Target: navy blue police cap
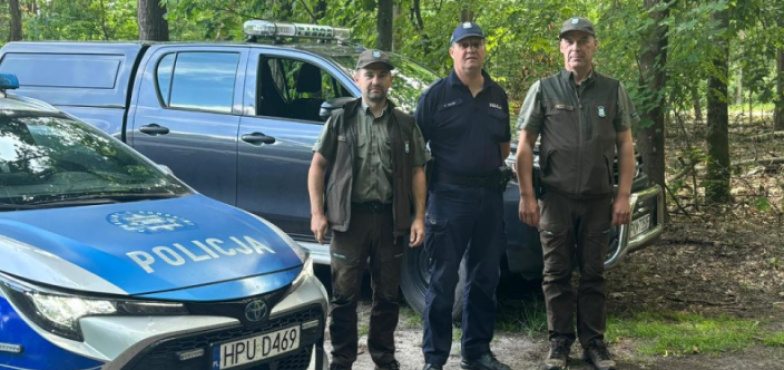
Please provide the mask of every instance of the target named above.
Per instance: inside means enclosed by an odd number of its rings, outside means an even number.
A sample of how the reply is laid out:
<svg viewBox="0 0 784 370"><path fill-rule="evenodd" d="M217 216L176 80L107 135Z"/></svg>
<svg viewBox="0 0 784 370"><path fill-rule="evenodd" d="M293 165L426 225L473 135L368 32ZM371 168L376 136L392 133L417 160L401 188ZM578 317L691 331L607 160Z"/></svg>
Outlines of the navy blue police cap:
<svg viewBox="0 0 784 370"><path fill-rule="evenodd" d="M464 22L457 26L453 32L451 37L450 44L453 44L462 40L469 37L476 37L484 39L485 37L482 30L476 23L472 22Z"/></svg>

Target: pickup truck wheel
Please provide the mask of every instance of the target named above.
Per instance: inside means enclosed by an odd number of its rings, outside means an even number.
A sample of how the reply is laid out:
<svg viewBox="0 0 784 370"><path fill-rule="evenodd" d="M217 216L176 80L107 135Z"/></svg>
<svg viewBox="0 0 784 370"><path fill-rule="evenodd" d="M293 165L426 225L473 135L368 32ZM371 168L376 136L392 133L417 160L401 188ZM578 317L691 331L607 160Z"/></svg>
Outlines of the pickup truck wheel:
<svg viewBox="0 0 784 370"><path fill-rule="evenodd" d="M430 281L429 262L423 247L413 248L408 248L406 245L404 257L401 280L401 290L408 304L421 315L425 307L425 298ZM460 319L462 311L462 300L466 275L464 261L459 268L459 279L455 291L455 298L452 309L452 318L457 323Z"/></svg>

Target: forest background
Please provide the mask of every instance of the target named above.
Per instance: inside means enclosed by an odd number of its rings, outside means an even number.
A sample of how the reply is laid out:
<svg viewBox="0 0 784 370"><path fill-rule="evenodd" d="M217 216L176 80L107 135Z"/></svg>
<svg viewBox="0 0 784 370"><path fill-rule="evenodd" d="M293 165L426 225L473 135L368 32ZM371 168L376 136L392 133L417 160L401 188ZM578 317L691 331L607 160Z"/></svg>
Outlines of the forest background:
<svg viewBox="0 0 784 370"><path fill-rule="evenodd" d="M633 130L650 179L665 187L671 212L690 216L702 213L700 205L741 205L766 214L771 221L782 223L784 180L748 183L734 177L753 171L777 174L784 160L776 144L769 150L744 153L761 141L780 143L784 135L784 0L616 0L610 1L480 0L161 0L2 0L8 5L0 7L0 40L184 40L243 41L242 22L251 19L269 19L347 27L353 29L353 38L364 45L404 54L445 76L451 68L447 43L454 25L470 19L480 24L487 35L487 70L507 91L513 102L513 114L529 87L536 80L556 72L564 63L558 51L557 32L565 18L582 15L595 22L600 49L596 56L596 70L621 80L630 92L643 121Z"/></svg>
<svg viewBox="0 0 784 370"><path fill-rule="evenodd" d="M595 58L596 70L621 80L628 89L643 120L633 128L638 150L650 179L665 189L669 221L659 244L629 255L622 265L608 272L610 326L607 336L626 369L701 369L780 368L784 339L784 175L784 0L517 0L160 0L0 0L0 42L19 40L66 40L245 41L241 31L244 20L269 19L352 28L354 39L363 45L401 53L445 76L453 66L448 54L449 36L459 21L477 21L487 34L487 72L506 89L512 101L512 119L532 82L554 73L564 66L557 39L562 22L572 16L584 16L594 21L600 46ZM507 298L500 301L497 350L518 369L537 365L545 346L546 320L540 299ZM422 319L409 313L398 331L401 351L417 362ZM534 340L521 340L520 331ZM360 359L370 366L368 355Z"/></svg>

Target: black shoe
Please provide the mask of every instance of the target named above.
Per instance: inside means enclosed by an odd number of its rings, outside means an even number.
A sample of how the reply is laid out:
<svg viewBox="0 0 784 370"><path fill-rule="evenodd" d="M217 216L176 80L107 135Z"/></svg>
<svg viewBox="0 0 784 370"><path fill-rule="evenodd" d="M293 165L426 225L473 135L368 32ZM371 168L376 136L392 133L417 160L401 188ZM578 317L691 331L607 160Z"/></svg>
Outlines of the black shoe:
<svg viewBox="0 0 784 370"><path fill-rule="evenodd" d="M511 370L511 368L497 360L491 352L488 352L472 360L464 359L461 361L460 366L462 369L471 370Z"/></svg>
<svg viewBox="0 0 784 370"><path fill-rule="evenodd" d="M443 367L440 365L433 364L429 363L426 363L423 368L422 370L443 370Z"/></svg>
<svg viewBox="0 0 784 370"><path fill-rule="evenodd" d="M602 340L593 340L589 343L589 347L584 350L583 359L592 364L599 370L616 370L616 363L612 359L608 350L605 344Z"/></svg>
<svg viewBox="0 0 784 370"><path fill-rule="evenodd" d="M550 339L550 347L547 358L542 362L542 369L547 370L561 370L566 369L568 361L571 344L568 339L560 337Z"/></svg>
<svg viewBox="0 0 784 370"><path fill-rule="evenodd" d="M335 363L331 363L329 367L329 370L350 370L352 369L351 366L347 366L341 365Z"/></svg>
<svg viewBox="0 0 784 370"><path fill-rule="evenodd" d="M398 361L394 360L393 361L385 365L375 365L375 370L400 370L400 365Z"/></svg>

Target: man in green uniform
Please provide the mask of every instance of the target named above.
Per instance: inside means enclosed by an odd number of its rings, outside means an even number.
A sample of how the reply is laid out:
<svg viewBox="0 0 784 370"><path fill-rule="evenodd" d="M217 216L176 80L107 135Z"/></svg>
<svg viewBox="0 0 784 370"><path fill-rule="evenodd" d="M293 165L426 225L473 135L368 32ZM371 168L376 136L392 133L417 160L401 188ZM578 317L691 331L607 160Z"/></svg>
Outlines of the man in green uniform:
<svg viewBox="0 0 784 370"><path fill-rule="evenodd" d="M373 300L368 338L368 348L377 370L397 370L400 366L395 358L394 333L398 322L399 306L398 295L405 234L410 234L410 247L420 246L424 239L424 228L426 187L424 165L428 159L422 135L413 118L395 108L386 96L393 81L391 71L394 67L387 55L377 50L366 50L360 54L354 79L362 91L362 98L347 103L327 120L321 135L314 147L314 154L308 177L308 186L312 211L311 228L318 242L323 243L329 227L334 231L330 246L333 295L330 306L331 322L329 328L333 348L330 369L350 369L357 356L357 305L363 274L369 259L373 293ZM415 215L411 221L412 198ZM329 176L325 192L325 176L327 172Z"/></svg>
<svg viewBox="0 0 784 370"><path fill-rule="evenodd" d="M524 223L539 228L544 257L543 288L547 308L550 349L542 367L549 370L566 368L570 348L575 339L573 318L576 300L577 336L584 350L584 358L600 370L614 369L615 365L604 342L604 333L606 324L604 262L612 225L628 224L630 217L630 194L635 164L630 126L639 119L624 87L618 80L602 75L594 70L593 56L598 47L593 26L586 18L570 18L563 24L560 34L560 52L564 57L565 69L556 74L536 82L528 92L519 116L520 143L516 154L520 195L519 216ZM543 194L537 202L532 183L533 147L541 134L539 161ZM573 291L570 280L574 265L579 268L580 276L577 294ZM614 189L613 164L617 152L619 171L617 189Z"/></svg>

